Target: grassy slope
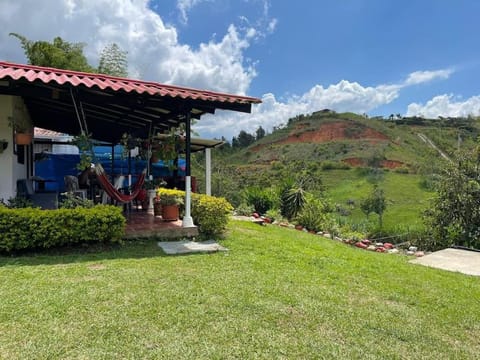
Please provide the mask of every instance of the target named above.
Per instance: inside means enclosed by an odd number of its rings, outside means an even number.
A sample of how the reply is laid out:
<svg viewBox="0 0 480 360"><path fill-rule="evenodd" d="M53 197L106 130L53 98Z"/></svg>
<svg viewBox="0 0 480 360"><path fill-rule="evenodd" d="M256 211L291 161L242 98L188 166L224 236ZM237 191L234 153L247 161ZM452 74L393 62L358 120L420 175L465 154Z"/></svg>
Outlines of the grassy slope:
<svg viewBox="0 0 480 360"><path fill-rule="evenodd" d="M401 224L412 228L416 228L420 227L422 223L419 215L428 205L433 193L423 190L420 186L421 176L412 174L401 174L393 172L384 172L383 179L378 186L384 190L387 201L387 209L384 215L384 226L391 229ZM368 178L355 169L349 170L331 170L322 172L322 178L325 184L327 191L327 195L335 202L352 211L350 218L353 222L360 223L365 220L365 216L361 211L359 205L362 199L366 198L371 191L373 186L368 180ZM356 205L352 209L346 205L347 200L354 200Z"/></svg>
<svg viewBox="0 0 480 360"><path fill-rule="evenodd" d="M326 160L340 163L343 159L354 158L368 159L376 152L380 152L386 159L403 162L410 172L426 174L438 172L445 162L436 151L422 141L418 134L424 134L448 154L452 155L457 147L458 134L460 131L463 147L472 147L480 127L477 121L464 120L455 122L432 120L423 120L421 125L370 119L366 119L362 116L350 113L343 114L316 114L299 119L290 125L267 136L246 149L240 150L229 157L228 163L234 164L236 172L233 178L243 174L243 178L251 179L248 184L254 183L258 179L263 179L262 185L267 186L270 181L274 183L280 179L271 179L268 174L276 174L270 171L271 163L282 163L287 166L298 160L320 168L320 163ZM385 191L388 202L388 208L385 214L385 228L396 233L394 227L401 227L400 232L407 228L422 228L420 213L427 205L432 193L424 191L418 186L422 179L420 175L389 173L385 176L385 181L379 184ZM332 170L319 173L326 186L327 192L334 202L344 206L347 199L360 200L368 196L371 187L366 175L360 175L354 171ZM374 142L364 139L345 138L341 140L319 143L282 143L289 135L312 131L322 131L322 125L339 123L347 121L349 131L353 134L360 133L362 129L371 128L387 136L390 140ZM360 224L365 221L365 217L357 205L346 221ZM242 179L241 184L248 183Z"/></svg>
<svg viewBox="0 0 480 360"><path fill-rule="evenodd" d="M163 257L153 241L127 244L124 248L92 254L54 255L0 258L0 357L5 359L22 358L69 358L74 359L123 358L164 359L313 358L377 359L394 358L475 358L480 352L480 284L477 278L408 264L406 257L366 252L315 236L287 229L234 222L224 243L231 250L226 254Z"/></svg>

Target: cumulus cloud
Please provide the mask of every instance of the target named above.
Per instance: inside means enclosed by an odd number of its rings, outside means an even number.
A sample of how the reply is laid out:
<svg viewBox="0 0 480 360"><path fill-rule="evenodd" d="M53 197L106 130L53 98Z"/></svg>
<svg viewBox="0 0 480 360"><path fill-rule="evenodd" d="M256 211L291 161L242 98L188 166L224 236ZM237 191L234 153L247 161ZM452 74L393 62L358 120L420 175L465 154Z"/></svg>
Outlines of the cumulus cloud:
<svg viewBox="0 0 480 360"><path fill-rule="evenodd" d="M148 0L68 0L48 1L25 0L17 2L0 1L0 20L5 31L0 34L0 59L21 62L26 61L17 39L8 36L8 32L17 32L33 40L51 40L57 35L69 41L86 43L85 53L90 63L95 64L102 48L109 43L115 42L123 49L128 50L129 74L132 77L232 93L245 94L256 74L254 66L246 61L243 54L252 41L252 31L248 29L239 29L232 24L220 40L205 42L195 49L179 42L176 28L165 23L159 15L150 9ZM182 2L185 10L199 2L196 0Z"/></svg>
<svg viewBox="0 0 480 360"><path fill-rule="evenodd" d="M221 113L213 116L206 116L196 126L196 130L203 136L212 137L222 135L229 139L238 134L241 129L253 133L260 126L270 131L274 127L286 122L290 118L300 114L306 114L326 108L341 112L367 113L379 107L390 103L398 98L403 88L429 82L435 79L450 77L452 70L438 70L436 71L417 71L408 75L406 79L394 84L382 84L374 87L370 86L364 86L358 83L345 80L328 86L316 85L302 95L292 95L285 101L279 101L273 93L265 94L262 98L262 103L253 107L252 114L241 114Z"/></svg>
<svg viewBox="0 0 480 360"><path fill-rule="evenodd" d="M404 85L414 85L432 81L438 79L448 79L451 74L453 73L453 69L440 69L442 70L428 71L416 71L408 75L407 79L405 81Z"/></svg>
<svg viewBox="0 0 480 360"><path fill-rule="evenodd" d="M429 118L436 118L440 116L445 117L466 117L469 115L480 116L480 96L474 96L462 101L461 99L456 98L452 95L443 94L443 95L436 96L424 104L416 103L411 103L407 109L407 116L421 116Z"/></svg>

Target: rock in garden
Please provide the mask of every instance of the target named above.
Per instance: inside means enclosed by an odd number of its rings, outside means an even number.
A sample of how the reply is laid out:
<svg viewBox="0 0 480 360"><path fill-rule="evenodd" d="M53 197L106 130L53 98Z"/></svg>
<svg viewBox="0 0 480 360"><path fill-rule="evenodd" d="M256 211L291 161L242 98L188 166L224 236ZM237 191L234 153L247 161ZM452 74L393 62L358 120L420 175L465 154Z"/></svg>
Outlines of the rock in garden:
<svg viewBox="0 0 480 360"><path fill-rule="evenodd" d="M391 249L388 249L388 253L391 254L398 254L399 252L399 250L395 248Z"/></svg>
<svg viewBox="0 0 480 360"><path fill-rule="evenodd" d="M414 246L410 246L408 249L408 251L416 252L418 249L418 248Z"/></svg>
<svg viewBox="0 0 480 360"><path fill-rule="evenodd" d="M370 245L371 243L371 241L367 239L365 239L361 241L362 243L366 245Z"/></svg>
<svg viewBox="0 0 480 360"><path fill-rule="evenodd" d="M386 249L382 246L378 247L377 247L375 251L378 252L382 252L382 253L386 251Z"/></svg>
<svg viewBox="0 0 480 360"><path fill-rule="evenodd" d="M425 256L425 253L422 251L418 251L413 254L417 257L421 257Z"/></svg>
<svg viewBox="0 0 480 360"><path fill-rule="evenodd" d="M384 243L383 246L384 248L389 249L393 249L394 247L394 245L390 243Z"/></svg>
<svg viewBox="0 0 480 360"><path fill-rule="evenodd" d="M323 236L327 238L331 238L331 234L327 233L323 233L325 234Z"/></svg>
<svg viewBox="0 0 480 360"><path fill-rule="evenodd" d="M375 251L376 249L377 248L373 245L369 245L367 248L367 250L371 251Z"/></svg>
<svg viewBox="0 0 480 360"><path fill-rule="evenodd" d="M410 250L408 250L407 252L406 250L406 255L407 255L411 256L415 254L415 252Z"/></svg>
<svg viewBox="0 0 480 360"><path fill-rule="evenodd" d="M356 244L355 242L355 246L359 248L366 249L367 247L367 245L361 242L357 242Z"/></svg>
<svg viewBox="0 0 480 360"><path fill-rule="evenodd" d="M376 242L375 245L377 247L382 247L385 245L381 242Z"/></svg>

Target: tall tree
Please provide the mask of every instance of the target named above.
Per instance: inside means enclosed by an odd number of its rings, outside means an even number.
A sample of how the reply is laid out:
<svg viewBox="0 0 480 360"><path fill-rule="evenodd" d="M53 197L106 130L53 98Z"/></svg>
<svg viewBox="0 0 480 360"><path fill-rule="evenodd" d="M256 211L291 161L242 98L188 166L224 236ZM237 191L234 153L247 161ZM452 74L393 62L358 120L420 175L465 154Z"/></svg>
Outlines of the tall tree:
<svg viewBox="0 0 480 360"><path fill-rule="evenodd" d="M24 36L17 33L10 33L9 35L16 37L20 42L23 49L28 60L29 64L77 71L90 72L98 72L109 75L122 77L126 77L128 74L127 52L121 49L117 44L113 43L106 46L101 52L98 69L89 64L83 52L83 50L86 44L82 43L74 43L68 42L59 37L55 37L51 43L47 41L33 41L28 39Z"/></svg>
<svg viewBox="0 0 480 360"><path fill-rule="evenodd" d="M47 41L32 41L21 35L16 33L8 34L19 39L22 47L28 60L29 64L41 66L53 67L61 69L66 69L78 71L91 72L96 71L93 67L89 65L87 59L83 53L84 43L72 43L65 41L59 37L55 37L51 43Z"/></svg>
<svg viewBox="0 0 480 360"><path fill-rule="evenodd" d="M255 140L255 136L246 132L247 131L241 130L239 133L237 139L239 148L240 147L247 147L252 144Z"/></svg>
<svg viewBox="0 0 480 360"><path fill-rule="evenodd" d="M259 140L265 136L266 134L265 130L261 127L263 126L259 126L256 131L256 140Z"/></svg>
<svg viewBox="0 0 480 360"><path fill-rule="evenodd" d="M100 58L98 72L104 74L121 77L128 77L128 72L127 51L122 50L116 43L111 43L104 48L100 54Z"/></svg>

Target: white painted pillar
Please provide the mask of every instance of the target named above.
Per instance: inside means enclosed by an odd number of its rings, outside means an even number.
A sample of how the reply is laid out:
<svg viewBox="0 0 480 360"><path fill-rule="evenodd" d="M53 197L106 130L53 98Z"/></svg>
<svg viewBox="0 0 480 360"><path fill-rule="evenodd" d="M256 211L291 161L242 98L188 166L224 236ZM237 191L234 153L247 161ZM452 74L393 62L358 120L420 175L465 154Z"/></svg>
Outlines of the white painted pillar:
<svg viewBox="0 0 480 360"><path fill-rule="evenodd" d="M211 195L211 149L209 148L205 148L205 161L206 163L205 170L206 191L206 195Z"/></svg>
<svg viewBox="0 0 480 360"><path fill-rule="evenodd" d="M186 115L186 130L185 128L186 135L185 162L186 160L185 171L185 214L182 223L182 227L191 227L195 226L191 214L191 169L190 165L191 141L191 124L190 122L191 118L190 109Z"/></svg>
<svg viewBox="0 0 480 360"><path fill-rule="evenodd" d="M182 222L182 227L192 227L194 226L193 219L191 215L191 176L186 176L185 179L185 190L186 194L185 199L185 213Z"/></svg>

